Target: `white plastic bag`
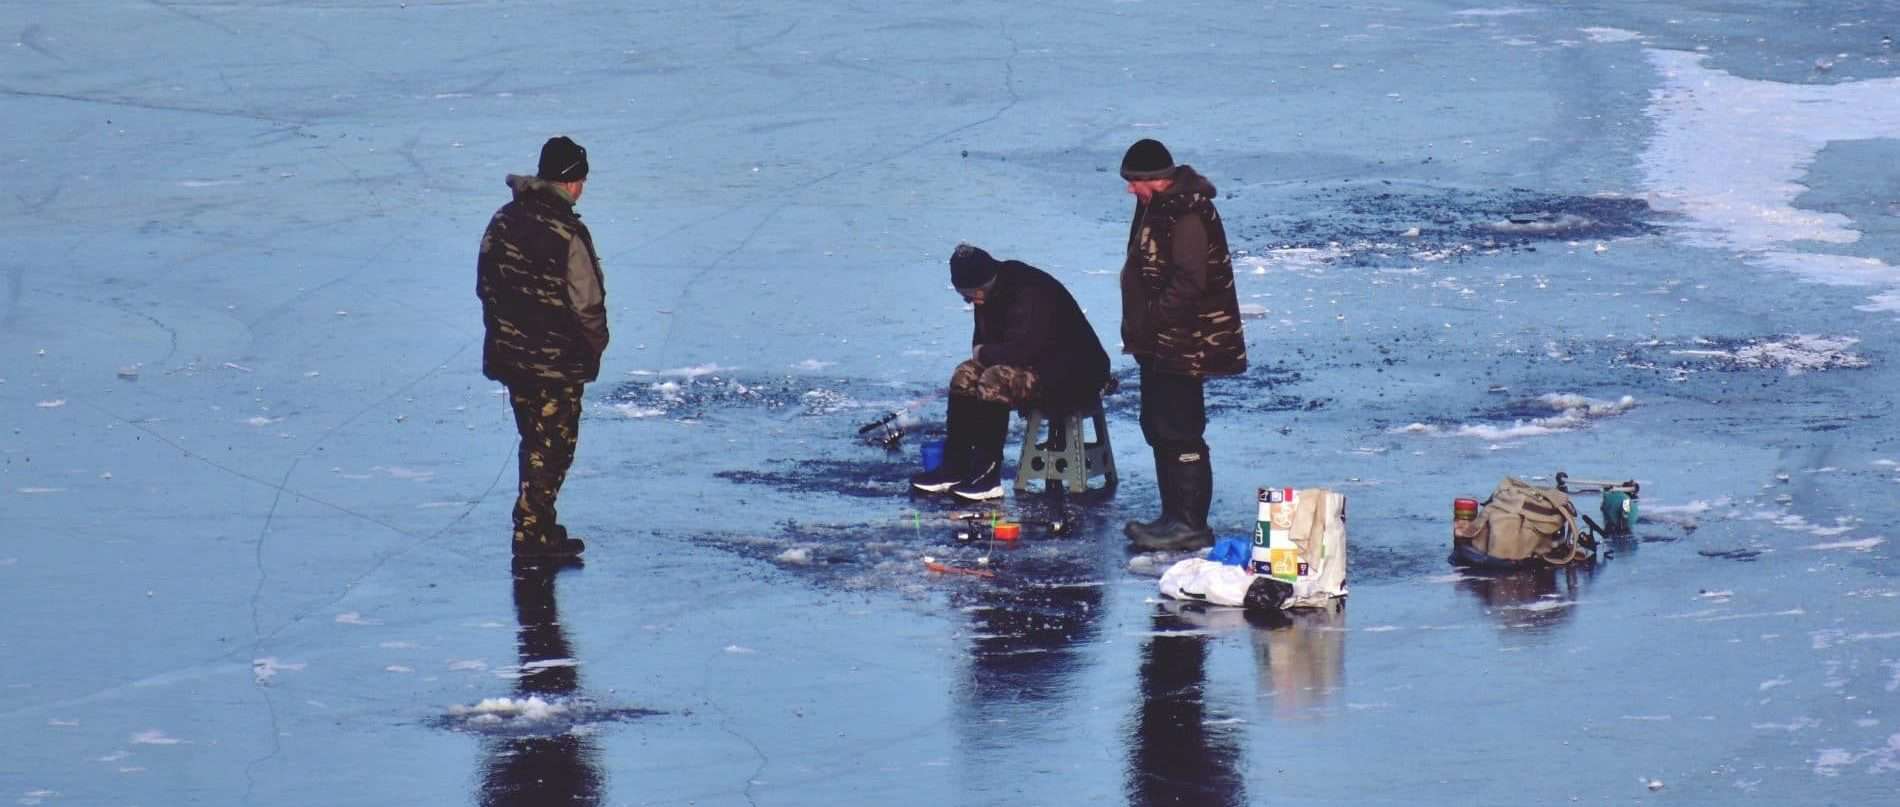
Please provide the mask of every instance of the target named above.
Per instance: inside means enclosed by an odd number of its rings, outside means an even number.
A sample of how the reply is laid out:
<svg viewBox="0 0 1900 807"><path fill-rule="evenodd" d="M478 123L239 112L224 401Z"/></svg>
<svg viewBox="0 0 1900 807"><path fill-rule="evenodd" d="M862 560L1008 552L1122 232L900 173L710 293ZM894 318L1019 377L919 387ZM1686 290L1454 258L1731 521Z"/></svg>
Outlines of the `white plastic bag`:
<svg viewBox="0 0 1900 807"><path fill-rule="evenodd" d="M1177 562L1162 575L1158 588L1163 595L1175 599L1202 601L1218 605L1239 607L1244 604L1246 593L1254 577L1242 566L1224 564L1199 557L1192 557Z"/></svg>

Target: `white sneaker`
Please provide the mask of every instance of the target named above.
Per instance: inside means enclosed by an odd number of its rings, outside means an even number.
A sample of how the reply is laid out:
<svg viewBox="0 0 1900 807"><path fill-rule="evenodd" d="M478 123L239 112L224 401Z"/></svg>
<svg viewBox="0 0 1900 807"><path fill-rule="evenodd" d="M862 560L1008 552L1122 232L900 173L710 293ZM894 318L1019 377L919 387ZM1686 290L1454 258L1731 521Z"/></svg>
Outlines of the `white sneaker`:
<svg viewBox="0 0 1900 807"><path fill-rule="evenodd" d="M970 501L985 501L1001 498L1005 495L999 463L991 463L985 471L950 488L951 494L958 498Z"/></svg>

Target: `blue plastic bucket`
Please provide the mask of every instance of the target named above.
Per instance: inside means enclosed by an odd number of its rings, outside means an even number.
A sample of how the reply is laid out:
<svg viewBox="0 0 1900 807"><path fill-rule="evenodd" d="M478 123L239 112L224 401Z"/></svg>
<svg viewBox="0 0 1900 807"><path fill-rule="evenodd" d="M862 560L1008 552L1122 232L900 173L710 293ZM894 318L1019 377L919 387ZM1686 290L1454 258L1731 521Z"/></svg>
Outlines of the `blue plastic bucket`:
<svg viewBox="0 0 1900 807"><path fill-rule="evenodd" d="M936 471L942 465L945 440L935 440L922 443L920 447L920 459L924 472Z"/></svg>

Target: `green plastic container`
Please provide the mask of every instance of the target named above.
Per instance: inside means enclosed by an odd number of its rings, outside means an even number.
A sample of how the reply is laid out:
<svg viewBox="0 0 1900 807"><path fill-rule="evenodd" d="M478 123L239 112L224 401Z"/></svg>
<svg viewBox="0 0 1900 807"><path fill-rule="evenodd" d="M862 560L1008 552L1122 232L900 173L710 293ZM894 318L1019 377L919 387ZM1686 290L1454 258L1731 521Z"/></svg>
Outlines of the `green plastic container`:
<svg viewBox="0 0 1900 807"><path fill-rule="evenodd" d="M1638 503L1635 497L1624 491L1604 491L1601 496L1601 513L1605 531L1614 535L1629 535L1638 517Z"/></svg>

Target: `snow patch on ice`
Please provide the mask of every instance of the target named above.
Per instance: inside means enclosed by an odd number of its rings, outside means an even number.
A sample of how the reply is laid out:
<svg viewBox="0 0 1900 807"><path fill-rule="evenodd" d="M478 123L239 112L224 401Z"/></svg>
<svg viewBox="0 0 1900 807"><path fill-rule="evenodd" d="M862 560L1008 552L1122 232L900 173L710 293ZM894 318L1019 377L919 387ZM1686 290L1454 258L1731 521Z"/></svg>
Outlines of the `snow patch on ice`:
<svg viewBox="0 0 1900 807"><path fill-rule="evenodd" d="M26 495L40 495L65 492L65 488L45 487L20 487L15 490L16 493Z"/></svg>
<svg viewBox="0 0 1900 807"><path fill-rule="evenodd" d="M1655 122L1655 132L1639 161L1656 207L1673 207L1690 221L1678 231L1694 246L1732 250L1763 266L1790 271L1820 283L1881 286L1888 290L1872 295L1863 310L1900 311L1900 270L1882 260L1842 254L1800 251L1818 245L1855 243L1862 235L1844 214L1797 209L1793 203L1808 188L1801 182L1819 152L1831 142L1900 137L1900 106L1890 102L1900 90L1900 77L1808 85L1744 79L1703 65L1708 54L1651 48L1646 54L1663 78L1661 86L1652 91L1646 114ZM1750 155L1749 171L1734 171L1735 154Z"/></svg>
<svg viewBox="0 0 1900 807"><path fill-rule="evenodd" d="M1867 551L1883 543L1885 538L1877 537L1863 539L1816 544L1804 547L1809 550L1819 551L1838 550Z"/></svg>
<svg viewBox="0 0 1900 807"><path fill-rule="evenodd" d="M1812 650L1823 650L1840 644L1900 639L1900 631L1880 633L1875 633L1863 631L1850 634L1845 629L1825 629L1810 632Z"/></svg>
<svg viewBox="0 0 1900 807"><path fill-rule="evenodd" d="M65 406L67 402L65 399L55 399L37 402L36 407L45 409L58 408Z"/></svg>
<svg viewBox="0 0 1900 807"><path fill-rule="evenodd" d="M836 365L836 362L830 361L824 361L813 358L808 358L792 365L793 368L806 371L819 371Z"/></svg>
<svg viewBox="0 0 1900 807"><path fill-rule="evenodd" d="M1454 16L1488 18L1524 15L1538 13L1533 9L1514 7L1504 7L1500 8L1474 8L1461 10L1453 12Z"/></svg>
<svg viewBox="0 0 1900 807"><path fill-rule="evenodd" d="M382 471L392 478L416 481L428 481L434 478L436 473L432 471L426 471L394 466L387 467L377 466L370 469L374 471Z"/></svg>
<svg viewBox="0 0 1900 807"><path fill-rule="evenodd" d="M300 671L306 668L306 663L290 663L280 662L276 657L266 657L253 660L252 664L255 681L260 684L269 683L279 672L290 671Z"/></svg>
<svg viewBox="0 0 1900 807"><path fill-rule="evenodd" d="M183 741L169 736L159 729L151 729L133 735L130 739L131 744L144 745L175 745L183 743Z"/></svg>
<svg viewBox="0 0 1900 807"><path fill-rule="evenodd" d="M1537 602L1521 605L1506 606L1506 610L1514 610L1530 612L1540 612L1556 610L1576 606L1576 601L1566 600L1542 600Z"/></svg>
<svg viewBox="0 0 1900 807"><path fill-rule="evenodd" d="M641 419L664 416L667 411L656 407L645 407L630 403L620 403L612 405L612 408L623 416L630 419ZM677 390L677 384L674 389Z"/></svg>
<svg viewBox="0 0 1900 807"><path fill-rule="evenodd" d="M1601 43L1617 43L1637 40L1642 38L1642 34L1629 30L1610 27L1587 27L1578 29L1587 35L1592 42Z"/></svg>
<svg viewBox="0 0 1900 807"><path fill-rule="evenodd" d="M472 706L451 706L449 712L450 716L468 718L473 722L527 721L534 722L546 721L564 714L568 708L567 704L547 701L537 695L519 699L505 697L484 699Z"/></svg>
<svg viewBox="0 0 1900 807"><path fill-rule="evenodd" d="M1393 429L1392 433L1472 437L1493 443L1516 439L1548 435L1580 428L1592 421L1624 413L1637 406L1636 398L1627 395L1615 401L1592 399L1580 395L1551 393L1534 400L1555 411L1554 416L1515 420L1510 426L1476 423L1445 427L1416 423Z"/></svg>
<svg viewBox="0 0 1900 807"><path fill-rule="evenodd" d="M735 655L756 654L757 651L751 648L745 647L736 644L732 644L724 647L724 652Z"/></svg>
<svg viewBox="0 0 1900 807"><path fill-rule="evenodd" d="M1777 677L1777 678L1764 681L1758 686L1758 691L1767 691L1774 688L1793 684L1790 679L1783 677Z"/></svg>
<svg viewBox="0 0 1900 807"><path fill-rule="evenodd" d="M813 563L812 547L793 547L782 552L774 559L779 563L789 565L808 566Z"/></svg>
<svg viewBox="0 0 1900 807"><path fill-rule="evenodd" d="M683 377L690 380L717 374L728 374L739 368L724 366L714 363L703 364L657 371L640 369L629 371L630 375L637 377Z"/></svg>
<svg viewBox="0 0 1900 807"><path fill-rule="evenodd" d="M1900 734L1894 734L1887 738L1886 743L1882 746L1857 753L1850 752L1842 748L1823 749L1818 752L1813 770L1816 774L1830 777L1838 776L1843 768L1857 765L1866 760L1871 760L1866 773L1877 774L1900 769Z"/></svg>
<svg viewBox="0 0 1900 807"><path fill-rule="evenodd" d="M337 624L343 624L365 626L376 625L381 623L379 621L366 619L358 612L352 611L338 614L334 620Z"/></svg>
<svg viewBox="0 0 1900 807"><path fill-rule="evenodd" d="M1312 275L1322 272L1327 266L1351 255L1352 251L1340 243L1334 242L1325 247L1286 247L1267 250L1259 255L1242 256L1235 260L1237 270L1253 275L1266 275L1274 271L1287 271Z"/></svg>
<svg viewBox="0 0 1900 807"><path fill-rule="evenodd" d="M1757 340L1732 350L1691 348L1671 350L1671 355L1707 360L1720 366L1747 369L1783 369L1786 374L1792 376L1815 371L1864 368L1871 365L1871 361L1851 350L1860 340L1854 337L1795 334L1783 337Z"/></svg>

